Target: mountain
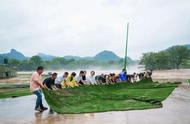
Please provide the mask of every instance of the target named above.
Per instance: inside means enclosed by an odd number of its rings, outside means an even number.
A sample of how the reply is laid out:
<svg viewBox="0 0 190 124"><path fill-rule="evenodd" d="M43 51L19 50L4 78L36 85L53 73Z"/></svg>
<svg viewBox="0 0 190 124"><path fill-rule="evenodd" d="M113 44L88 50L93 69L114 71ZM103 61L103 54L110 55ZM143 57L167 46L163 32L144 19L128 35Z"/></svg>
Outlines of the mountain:
<svg viewBox="0 0 190 124"><path fill-rule="evenodd" d="M16 49L10 49L12 50L8 53L0 54L1 57L5 58L9 58L19 60L23 60L27 59L22 53L15 50Z"/></svg>
<svg viewBox="0 0 190 124"><path fill-rule="evenodd" d="M63 57L66 59L73 59L78 60L82 59L89 60L94 60L94 58L92 57L86 57L74 56L68 55Z"/></svg>
<svg viewBox="0 0 190 124"><path fill-rule="evenodd" d="M123 58L121 58L114 53L114 52L106 50L105 50L101 52L92 57L87 57L73 56L64 56L65 59L70 59L81 60L79 59L91 60L106 61L117 61L121 59Z"/></svg>
<svg viewBox="0 0 190 124"><path fill-rule="evenodd" d="M66 59L73 59L78 60L82 59L87 60L91 60L106 61L118 61L122 59L113 52L111 51L105 50L99 53L94 56L90 57L85 57L75 56L69 55L63 57ZM16 51L15 49L10 49L12 50L8 53L0 54L0 57L13 59L22 60L28 59L30 58L25 56L20 52ZM38 53L37 56L39 56L43 59L42 60L46 61L50 61L55 58L56 58L56 56L44 54L45 53ZM133 61L132 59L128 57L128 61L129 63Z"/></svg>
<svg viewBox="0 0 190 124"><path fill-rule="evenodd" d="M42 53L38 53L37 56L39 56L43 59L42 60L46 61L50 61L55 58L57 57L55 56L49 55Z"/></svg>
<svg viewBox="0 0 190 124"><path fill-rule="evenodd" d="M93 57L94 60L105 61L118 61L123 59L123 60L125 59L118 56L113 52L111 51L105 50L97 54ZM127 62L129 63L133 63L136 62L129 57L127 57Z"/></svg>
<svg viewBox="0 0 190 124"><path fill-rule="evenodd" d="M83 57L75 56L68 55L63 57L66 59L73 59L78 60L83 59L81 58Z"/></svg>
<svg viewBox="0 0 190 124"><path fill-rule="evenodd" d="M115 52L105 50L95 55L94 58L95 60L104 61L116 61L122 59L114 53Z"/></svg>

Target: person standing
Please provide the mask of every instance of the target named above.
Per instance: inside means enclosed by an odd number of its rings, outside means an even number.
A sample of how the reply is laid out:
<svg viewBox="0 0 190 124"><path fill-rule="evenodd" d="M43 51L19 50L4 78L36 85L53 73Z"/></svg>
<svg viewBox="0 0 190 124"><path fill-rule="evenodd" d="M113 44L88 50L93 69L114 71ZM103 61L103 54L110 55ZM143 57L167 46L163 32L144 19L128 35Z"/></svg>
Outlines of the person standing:
<svg viewBox="0 0 190 124"><path fill-rule="evenodd" d="M42 101L42 93L41 88L44 88L42 81L41 82L42 76L40 75L42 75L44 68L42 66L38 66L36 70L32 75L30 81L30 88L31 92L32 92L37 96L35 110L40 112L44 112L42 111L47 110L47 108L43 106Z"/></svg>

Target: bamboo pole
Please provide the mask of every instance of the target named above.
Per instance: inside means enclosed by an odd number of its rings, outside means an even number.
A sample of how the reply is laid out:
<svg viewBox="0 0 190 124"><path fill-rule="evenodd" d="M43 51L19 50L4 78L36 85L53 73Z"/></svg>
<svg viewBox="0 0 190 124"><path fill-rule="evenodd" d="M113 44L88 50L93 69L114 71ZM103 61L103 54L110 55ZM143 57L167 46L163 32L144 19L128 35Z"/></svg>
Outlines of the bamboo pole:
<svg viewBox="0 0 190 124"><path fill-rule="evenodd" d="M126 41L125 54L124 68L127 74L127 63L128 65L127 57L128 43L128 39L129 25L129 21L127 24L127 28Z"/></svg>

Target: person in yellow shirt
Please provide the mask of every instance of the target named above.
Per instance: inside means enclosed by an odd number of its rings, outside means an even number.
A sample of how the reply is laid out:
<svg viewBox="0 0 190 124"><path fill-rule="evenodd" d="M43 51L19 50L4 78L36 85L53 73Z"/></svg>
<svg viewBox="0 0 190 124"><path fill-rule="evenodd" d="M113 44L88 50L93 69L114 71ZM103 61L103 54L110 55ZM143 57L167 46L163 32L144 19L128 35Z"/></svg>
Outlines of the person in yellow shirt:
<svg viewBox="0 0 190 124"><path fill-rule="evenodd" d="M69 87L73 87L78 86L77 81L75 79L76 73L75 72L71 72L73 73L67 77L66 81L61 83L63 89L64 88Z"/></svg>

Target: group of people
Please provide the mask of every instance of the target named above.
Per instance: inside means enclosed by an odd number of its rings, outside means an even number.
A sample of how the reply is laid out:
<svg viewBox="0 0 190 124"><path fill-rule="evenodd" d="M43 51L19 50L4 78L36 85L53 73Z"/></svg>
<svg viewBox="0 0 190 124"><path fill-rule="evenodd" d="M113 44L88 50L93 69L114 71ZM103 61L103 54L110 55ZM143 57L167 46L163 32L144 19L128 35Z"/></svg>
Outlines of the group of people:
<svg viewBox="0 0 190 124"><path fill-rule="evenodd" d="M60 76L56 76L58 75L56 72L52 73L50 73L50 77L48 77L43 81L43 85L46 86L44 87L52 90L56 89L60 89L70 87L74 87L82 85L96 85L97 83L95 79L95 72L93 71L90 72L90 76L87 77L87 72L85 71L80 71L79 75L77 76L78 75L74 72L73 71L70 75L68 72L64 72L64 74Z"/></svg>
<svg viewBox="0 0 190 124"><path fill-rule="evenodd" d="M121 73L117 74L113 73L107 74L96 75L95 71L91 71L89 76L87 76L87 71L80 71L78 76L75 72L72 72L70 75L68 72L64 72L64 74L60 76L55 72L54 73L50 73L50 76L46 78L46 79L42 81L42 77L41 76L43 72L44 68L41 66L39 66L36 71L36 72L33 73L30 80L30 88L31 90L37 97L35 109L36 110L41 112L48 109L42 105L42 93L41 88L46 88L52 90L62 89L64 88L71 87L75 87L83 85L95 85L112 84L122 82L129 82L134 83L146 78L151 78L151 76L152 72L145 72L137 74L137 73L130 75L127 74L125 69L123 69Z"/></svg>
<svg viewBox="0 0 190 124"><path fill-rule="evenodd" d="M75 72L72 72L70 75L68 72L64 72L64 74L60 76L57 76L58 74L54 72L55 73L49 73L50 76L43 81L43 85L47 88L53 90L65 88L70 87L74 87L84 85L97 85L108 84L112 84L120 82L128 82L133 83L137 82L146 78L151 78L152 72L150 71L145 72L141 73L126 74L126 72L124 68L121 73L117 74L113 73L107 74L96 75L95 71L91 71L89 76L87 75L87 71L80 71L78 76Z"/></svg>
<svg viewBox="0 0 190 124"><path fill-rule="evenodd" d="M127 74L126 78L127 76L127 81L132 82L130 83L134 83L144 79L151 79L152 73L152 71L145 71L147 72L135 73L131 74Z"/></svg>

